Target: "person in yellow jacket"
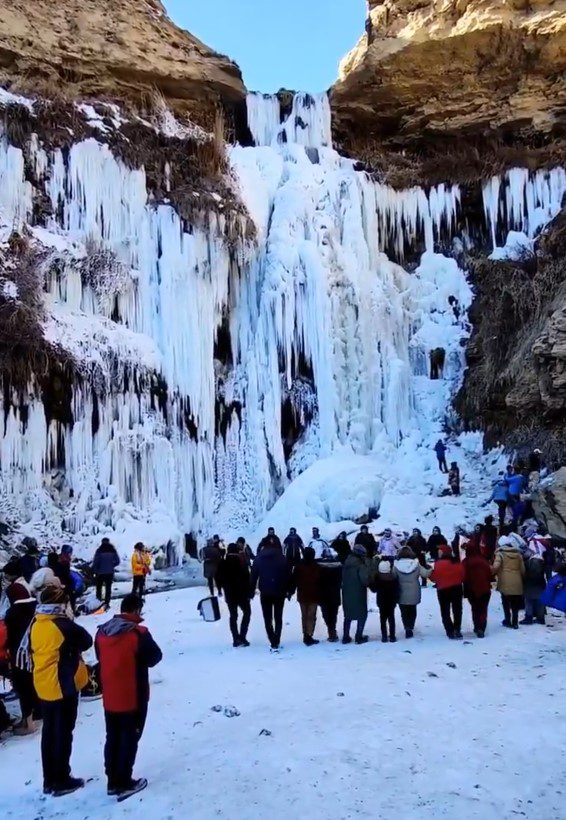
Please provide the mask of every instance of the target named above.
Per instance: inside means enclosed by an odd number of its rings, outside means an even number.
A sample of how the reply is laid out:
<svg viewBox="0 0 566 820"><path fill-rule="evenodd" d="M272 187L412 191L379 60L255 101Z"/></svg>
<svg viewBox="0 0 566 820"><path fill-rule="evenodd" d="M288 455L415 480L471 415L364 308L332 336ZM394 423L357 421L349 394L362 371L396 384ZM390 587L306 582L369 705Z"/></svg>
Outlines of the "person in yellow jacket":
<svg viewBox="0 0 566 820"><path fill-rule="evenodd" d="M67 595L63 587L57 586L47 586L42 592L29 632L29 645L25 635L18 654L18 662L32 666L34 687L40 700L43 722L41 747L43 771L43 793L59 796L71 793L85 785L83 779L71 777L70 761L74 728L77 716L79 691L88 683L88 672L80 654L92 647L93 641L88 632L68 617L66 613Z"/></svg>
<svg viewBox="0 0 566 820"><path fill-rule="evenodd" d="M133 580L132 593L142 597L145 591L145 584L146 576L151 573L151 558L143 543L139 542L135 546L131 561Z"/></svg>

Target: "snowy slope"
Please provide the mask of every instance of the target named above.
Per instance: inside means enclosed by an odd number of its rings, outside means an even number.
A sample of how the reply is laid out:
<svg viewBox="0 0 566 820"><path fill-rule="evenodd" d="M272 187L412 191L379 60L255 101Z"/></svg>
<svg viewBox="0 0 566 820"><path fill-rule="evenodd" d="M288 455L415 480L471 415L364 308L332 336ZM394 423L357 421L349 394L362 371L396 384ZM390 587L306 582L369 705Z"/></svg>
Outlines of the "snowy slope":
<svg viewBox="0 0 566 820"><path fill-rule="evenodd" d="M373 640L363 647L323 644L309 649L302 645L298 605L294 600L285 608L284 649L279 656L269 655L257 598L254 604L249 649L234 650L228 640L227 610L218 624L201 623L196 612L200 589L147 597L146 623L164 650L164 662L151 673L152 691L148 721L135 770L151 782L147 791L119 806L107 795L102 763L104 726L101 702L81 703L73 756L74 773L94 780L80 793L59 800L40 796L39 736L9 740L0 747L0 811L7 820L33 817L108 820L136 817L257 820L262 817L315 816L331 820L393 817L397 820L512 820L524 816L537 820L558 820L563 814L564 673L566 624L563 616L548 617L552 628L532 626L513 632L500 626L501 611L498 593L493 595L487 639L479 641L472 636L469 608L465 603L464 642L450 642L443 636L434 589L424 589L414 640L385 645ZM210 710L214 706L235 706L241 716L230 718ZM377 614L370 614L367 631L373 639L379 631ZM316 636L324 638L320 616Z"/></svg>

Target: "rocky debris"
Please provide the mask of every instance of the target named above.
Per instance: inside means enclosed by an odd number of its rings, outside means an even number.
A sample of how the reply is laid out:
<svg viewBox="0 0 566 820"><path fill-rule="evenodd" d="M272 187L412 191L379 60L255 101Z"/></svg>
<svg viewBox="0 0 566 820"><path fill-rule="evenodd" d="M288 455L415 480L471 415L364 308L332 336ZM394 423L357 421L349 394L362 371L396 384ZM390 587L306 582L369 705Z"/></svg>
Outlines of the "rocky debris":
<svg viewBox="0 0 566 820"><path fill-rule="evenodd" d="M524 158L530 155L541 164L558 143L564 156L564 139L566 92L566 0L470 0L439 3L422 0L370 0L366 31L354 49L342 60L339 82L332 88L335 140L357 158L386 166L394 160L388 153L397 152L415 182L429 155L435 152L447 172L463 181L499 155L517 165L512 147L522 146ZM447 155L461 152L461 161L452 167ZM546 157L533 148L545 144Z"/></svg>
<svg viewBox="0 0 566 820"><path fill-rule="evenodd" d="M55 3L44 0L0 0L0 82L26 93L36 93L51 98L62 90L66 99L92 98L129 101L137 105L156 91L163 96L171 109L184 114L189 113L194 121L209 127L211 114L220 101L236 104L244 99L245 91L239 68L228 58L213 51L189 33L179 28L168 18L161 0L101 0L86 4L80 0L65 0Z"/></svg>
<svg viewBox="0 0 566 820"><path fill-rule="evenodd" d="M533 494L533 506L538 520L542 521L551 535L566 539L566 466L562 468L541 482Z"/></svg>

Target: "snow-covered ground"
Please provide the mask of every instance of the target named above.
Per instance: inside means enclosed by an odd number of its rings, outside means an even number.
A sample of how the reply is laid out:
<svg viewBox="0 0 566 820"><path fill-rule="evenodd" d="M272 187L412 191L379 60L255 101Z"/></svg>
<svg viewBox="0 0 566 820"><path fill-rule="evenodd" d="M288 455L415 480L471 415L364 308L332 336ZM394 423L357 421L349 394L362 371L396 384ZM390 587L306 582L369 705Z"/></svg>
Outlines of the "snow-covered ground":
<svg viewBox="0 0 566 820"><path fill-rule="evenodd" d="M370 615L367 630L372 639L366 646L322 644L312 648L302 646L298 604L286 604L282 653L273 656L267 649L258 599L254 601L249 650L230 647L226 610L219 624L201 623L195 608L203 590L185 590L147 598L146 623L164 650L164 661L152 673L153 686L148 723L138 758L137 772L150 780L149 790L119 806L106 795L102 763L103 721L101 701L82 703L75 739L72 767L77 775L92 779L83 791L62 799L44 798L40 791L39 737L11 739L0 747L0 815L4 818L68 818L72 820L136 817L255 820L262 817L381 818L404 820L435 818L501 820L523 817L551 820L563 816L565 779L563 767L566 619L550 615L547 626L522 627L517 633L502 628L499 595L493 594L486 640L473 638L469 609L465 604L464 642L450 642L443 635L434 589L426 588L419 612L415 640L384 645L375 640L379 630L376 613ZM211 707L235 706L241 715L229 718ZM325 636L320 617L316 636ZM96 618L87 618L88 627L94 629Z"/></svg>

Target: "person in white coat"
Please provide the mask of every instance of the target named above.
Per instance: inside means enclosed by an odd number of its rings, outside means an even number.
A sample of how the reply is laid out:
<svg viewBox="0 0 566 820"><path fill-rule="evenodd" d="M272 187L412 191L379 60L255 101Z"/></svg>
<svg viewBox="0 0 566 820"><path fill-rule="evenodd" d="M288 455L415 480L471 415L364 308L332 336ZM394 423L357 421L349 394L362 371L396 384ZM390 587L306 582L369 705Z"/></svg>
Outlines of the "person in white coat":
<svg viewBox="0 0 566 820"><path fill-rule="evenodd" d="M421 601L421 579L427 579L433 570L422 566L410 547L405 546L400 549L394 564L394 568L399 582L399 606L406 637L411 639L413 636L417 613L417 608Z"/></svg>
<svg viewBox="0 0 566 820"><path fill-rule="evenodd" d="M395 558L401 546L399 539L392 534L392 530L390 528L386 528L380 541L378 550L380 555L391 559Z"/></svg>

